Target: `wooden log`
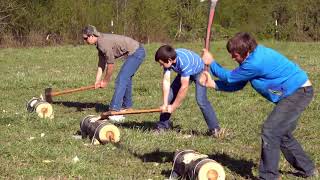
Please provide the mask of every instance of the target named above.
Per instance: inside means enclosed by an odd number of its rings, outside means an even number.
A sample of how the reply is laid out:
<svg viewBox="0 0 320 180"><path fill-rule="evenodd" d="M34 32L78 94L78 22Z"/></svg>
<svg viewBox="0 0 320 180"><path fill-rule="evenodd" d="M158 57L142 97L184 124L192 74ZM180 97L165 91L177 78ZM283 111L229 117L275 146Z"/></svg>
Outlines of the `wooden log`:
<svg viewBox="0 0 320 180"><path fill-rule="evenodd" d="M52 105L45 101L40 98L37 98L33 97L32 99L27 102L26 107L27 111L30 112L36 112L40 118L53 118L53 110Z"/></svg>
<svg viewBox="0 0 320 180"><path fill-rule="evenodd" d="M181 151L177 151L175 154L173 164L173 172L183 179L208 180L224 180L225 178L225 172L222 166L217 162L211 159L209 159L207 155L201 154L193 150L183 150Z"/></svg>
<svg viewBox="0 0 320 180"><path fill-rule="evenodd" d="M109 142L116 143L120 141L120 132L118 128L116 126L109 122L105 120L99 121L91 121L91 119L97 118L97 116L89 115L84 118L80 123L80 129L82 137L82 138L86 138L89 137L92 141L93 142L98 142L101 144L105 144Z"/></svg>

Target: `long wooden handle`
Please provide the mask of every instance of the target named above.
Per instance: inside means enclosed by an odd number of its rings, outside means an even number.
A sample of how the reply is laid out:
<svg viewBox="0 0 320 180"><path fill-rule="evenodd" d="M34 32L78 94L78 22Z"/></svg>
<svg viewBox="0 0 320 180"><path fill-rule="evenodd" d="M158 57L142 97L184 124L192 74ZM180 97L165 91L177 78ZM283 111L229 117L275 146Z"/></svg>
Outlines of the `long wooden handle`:
<svg viewBox="0 0 320 180"><path fill-rule="evenodd" d="M75 92L83 91L93 89L95 88L95 85L91 85L91 86L82 87L73 89L69 89L57 92L52 92L50 93L52 97L53 96L57 96L65 94L67 94Z"/></svg>
<svg viewBox="0 0 320 180"><path fill-rule="evenodd" d="M215 12L215 8L218 0L210 0L210 8L208 20L207 26L207 30L205 42L205 49L209 50L210 46L209 48L210 41L211 29L211 25L212 27Z"/></svg>
<svg viewBox="0 0 320 180"><path fill-rule="evenodd" d="M205 49L209 50L210 46L210 39L211 33L211 29L213 22L215 11L216 4L218 0L210 0L211 4L210 5L210 10L208 19L207 28L205 43ZM205 71L209 71L209 67L207 64L205 67Z"/></svg>
<svg viewBox="0 0 320 180"><path fill-rule="evenodd" d="M102 118L100 119L105 119L109 117L107 116L118 115L133 114L151 113L156 112L161 112L161 109L159 108L155 108L153 109L145 109L135 110L119 111L117 112L113 111L109 111L101 113L100 117Z"/></svg>
<svg viewBox="0 0 320 180"><path fill-rule="evenodd" d="M207 30L205 42L205 49L209 50L210 46L209 48L210 42L211 28L213 21L213 20L215 9L211 7L210 10L209 17L208 19Z"/></svg>

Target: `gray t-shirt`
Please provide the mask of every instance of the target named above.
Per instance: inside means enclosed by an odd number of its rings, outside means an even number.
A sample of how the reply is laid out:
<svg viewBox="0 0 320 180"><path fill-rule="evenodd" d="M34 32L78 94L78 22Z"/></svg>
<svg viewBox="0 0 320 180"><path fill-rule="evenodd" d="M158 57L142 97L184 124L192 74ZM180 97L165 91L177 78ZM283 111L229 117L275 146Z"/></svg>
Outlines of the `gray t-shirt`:
<svg viewBox="0 0 320 180"><path fill-rule="evenodd" d="M124 56L131 55L139 48L139 42L129 37L113 34L108 34L100 33L100 35L97 40L96 46L98 50L99 60L105 61L108 64L112 64L115 62L115 58L116 59Z"/></svg>

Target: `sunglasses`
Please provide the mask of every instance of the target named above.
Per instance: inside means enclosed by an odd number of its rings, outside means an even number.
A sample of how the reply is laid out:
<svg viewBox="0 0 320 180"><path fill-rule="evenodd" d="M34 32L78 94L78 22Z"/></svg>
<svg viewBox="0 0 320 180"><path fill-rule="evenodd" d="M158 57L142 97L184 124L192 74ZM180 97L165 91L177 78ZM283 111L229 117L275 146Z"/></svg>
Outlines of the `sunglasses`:
<svg viewBox="0 0 320 180"><path fill-rule="evenodd" d="M83 37L84 40L86 40L92 35L87 34L83 34L87 37Z"/></svg>

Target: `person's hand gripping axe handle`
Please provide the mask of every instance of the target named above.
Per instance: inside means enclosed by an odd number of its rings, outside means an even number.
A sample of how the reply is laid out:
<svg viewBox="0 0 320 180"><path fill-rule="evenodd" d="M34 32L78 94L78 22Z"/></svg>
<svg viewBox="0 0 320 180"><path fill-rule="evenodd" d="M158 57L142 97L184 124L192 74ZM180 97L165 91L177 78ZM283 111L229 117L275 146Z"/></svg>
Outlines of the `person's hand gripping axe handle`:
<svg viewBox="0 0 320 180"><path fill-rule="evenodd" d="M209 47L210 41L211 29L213 22L215 12L215 8L218 0L209 0L210 4L210 7L208 19L207 30L205 42L205 49L208 50L209 50L210 46ZM209 66L207 63L205 66L205 71L208 71L209 67Z"/></svg>

